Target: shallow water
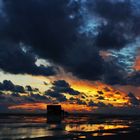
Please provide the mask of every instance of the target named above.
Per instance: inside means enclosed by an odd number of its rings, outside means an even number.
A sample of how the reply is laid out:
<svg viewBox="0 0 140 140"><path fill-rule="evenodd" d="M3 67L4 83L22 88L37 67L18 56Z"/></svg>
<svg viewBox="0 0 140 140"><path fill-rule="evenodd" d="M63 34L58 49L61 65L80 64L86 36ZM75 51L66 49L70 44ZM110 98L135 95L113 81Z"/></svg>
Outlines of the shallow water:
<svg viewBox="0 0 140 140"><path fill-rule="evenodd" d="M68 116L63 119L61 123L57 124L48 124L47 122L47 118L42 116L6 116L0 117L0 139L14 139L12 140L27 138L35 138L49 136L53 137L54 136L58 136L73 135L80 138L85 139L86 135L90 135L94 137L97 136L115 135L119 133L127 133L140 129L140 119L138 118L133 118L125 117L121 118L117 117L113 118L95 116L97 117L89 116L81 116L75 115L77 116Z"/></svg>

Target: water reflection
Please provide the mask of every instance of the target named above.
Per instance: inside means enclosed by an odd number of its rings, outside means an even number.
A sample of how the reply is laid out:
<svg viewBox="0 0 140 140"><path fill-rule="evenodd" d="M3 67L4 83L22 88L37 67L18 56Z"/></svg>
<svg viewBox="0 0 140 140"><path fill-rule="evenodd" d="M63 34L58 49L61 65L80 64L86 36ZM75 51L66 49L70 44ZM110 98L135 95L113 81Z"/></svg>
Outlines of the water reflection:
<svg viewBox="0 0 140 140"><path fill-rule="evenodd" d="M84 132L98 131L105 130L120 129L124 128L128 128L130 126L124 125L120 125L114 124L116 125L101 124L70 124L66 125L66 126L65 130L68 131L75 131L79 132L77 131Z"/></svg>
<svg viewBox="0 0 140 140"><path fill-rule="evenodd" d="M114 133L94 133L91 135L95 137L96 136L106 136L117 135Z"/></svg>
<svg viewBox="0 0 140 140"><path fill-rule="evenodd" d="M84 139L87 137L85 136L80 136L77 138Z"/></svg>
<svg viewBox="0 0 140 140"><path fill-rule="evenodd" d="M47 118L43 116L1 116L0 119L0 123L46 123L46 120Z"/></svg>
<svg viewBox="0 0 140 140"><path fill-rule="evenodd" d="M78 138L79 137L84 138L86 134L87 133L91 135L92 136L97 136L114 135L118 133L125 133L129 132L127 130L131 128L139 128L140 121L139 119L135 119L131 120L124 118L98 118L86 116L71 116L67 117L63 120L61 124L50 124L46 123L46 117L33 116L33 117L22 116L19 117L6 117L4 118L0 117L0 139L16 139L14 140L21 138L33 138L49 136L61 136L71 134Z"/></svg>
<svg viewBox="0 0 140 140"><path fill-rule="evenodd" d="M23 123L25 124L16 123L18 124L10 124L0 125L0 139L6 138L6 139L10 138L14 139L25 138L32 138L48 136L53 136L66 135L67 133L64 128L60 125L56 125L52 124L54 125L40 124L29 124Z"/></svg>

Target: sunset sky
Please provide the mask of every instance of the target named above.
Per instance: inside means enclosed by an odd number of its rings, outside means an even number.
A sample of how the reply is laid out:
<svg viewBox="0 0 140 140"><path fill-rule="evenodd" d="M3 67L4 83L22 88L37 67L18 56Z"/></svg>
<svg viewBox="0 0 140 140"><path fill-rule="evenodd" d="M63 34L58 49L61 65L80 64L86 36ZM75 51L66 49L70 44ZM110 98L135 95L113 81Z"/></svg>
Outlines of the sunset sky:
<svg viewBox="0 0 140 140"><path fill-rule="evenodd" d="M46 108L46 104L61 104L64 109L70 112L106 113L127 114L140 114L140 4L139 0L26 0L0 0L0 113L7 112L14 112L19 113L26 112L37 113L44 112Z"/></svg>

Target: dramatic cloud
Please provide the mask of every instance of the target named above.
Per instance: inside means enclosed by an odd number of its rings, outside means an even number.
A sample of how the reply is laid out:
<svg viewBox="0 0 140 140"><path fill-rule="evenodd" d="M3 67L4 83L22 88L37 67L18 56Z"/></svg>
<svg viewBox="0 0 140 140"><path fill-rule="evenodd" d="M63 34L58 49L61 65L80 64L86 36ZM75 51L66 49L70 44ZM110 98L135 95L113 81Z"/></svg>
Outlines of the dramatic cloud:
<svg viewBox="0 0 140 140"><path fill-rule="evenodd" d="M46 91L46 95L52 97L56 99L56 101L62 102L67 101L66 97L61 93L53 91Z"/></svg>
<svg viewBox="0 0 140 140"><path fill-rule="evenodd" d="M46 96L38 94L39 93L35 94L31 93L30 96L31 97L35 99L36 100L44 100L44 101L49 99L46 97Z"/></svg>
<svg viewBox="0 0 140 140"><path fill-rule="evenodd" d="M11 95L16 96L17 96L17 97L21 95L18 93L30 93L32 96L32 92L39 93L40 93L39 89L35 88L33 88L29 85L28 85L25 87L24 87L20 85L15 85L12 81L8 80L4 80L3 82L0 82L0 95L3 95L4 94L3 91L7 91L16 92Z"/></svg>
<svg viewBox="0 0 140 140"><path fill-rule="evenodd" d="M0 85L0 102L2 105L0 109L0 112L3 112L4 107L7 110L4 111L9 111L8 108L12 108L13 106L13 111L17 111L18 107L22 109L20 110L24 110L26 109L30 112L35 104L37 103L41 106L35 107L36 111L41 108L45 109L46 104L54 104L58 103L62 104L62 106L66 104L69 108L70 105L78 107L78 106L85 107L85 112L87 108L91 111L99 111L102 107L105 111L109 108L117 108L118 110L125 106L126 109L132 108L136 108L138 109L140 105L140 100L133 93L129 93L128 95L111 88L112 87L102 87L102 89L96 91L97 93L94 91L93 95L84 93L81 93L71 88L71 86L66 81L62 80L60 80L52 82L52 87L51 87L46 91L42 93L41 92L36 90L30 86L22 87L24 91L24 94L16 89L16 88L21 86L14 85L11 81L4 80ZM8 92L6 91L11 91L12 92ZM6 92L8 93L9 94L5 94Z"/></svg>
<svg viewBox="0 0 140 140"><path fill-rule="evenodd" d="M135 72L132 65L135 58L135 53L137 49L134 50L134 46L137 46L136 41L137 39L140 44L139 37L140 33L139 29L140 21L140 11L134 9L140 9L133 6L137 4L133 1L127 0L119 1L121 0L89 0L85 1L55 0L30 0L26 1L22 0L7 0L3 1L2 12L0 18L2 19L0 23L0 68L4 71L16 74L26 74L50 76L55 74L56 70L55 65L58 65L62 67L67 71L80 78L91 80L99 80L108 84L119 84L124 85L130 83L134 85L140 85L139 81L134 73L139 75L139 71ZM56 84L54 91L58 92L67 92L70 94L75 94L75 91L65 85L62 87ZM48 60L52 66L36 66L37 57ZM111 55L107 62L100 54L101 51L110 51ZM122 49L130 47L133 53L133 54ZM125 56L126 53L133 56L133 58L129 59ZM20 44L24 44L24 49L19 45Z"/></svg>
<svg viewBox="0 0 140 140"><path fill-rule="evenodd" d="M39 92L39 89L37 88L33 88L29 85L28 84L25 88L26 91L29 92Z"/></svg>
<svg viewBox="0 0 140 140"><path fill-rule="evenodd" d="M97 0L93 1L89 1L90 6L89 7L90 10L95 14L97 14L98 18L102 18L102 21L100 25L99 32L95 39L96 41L97 46L102 48L105 49L119 49L124 47L129 43L135 40L138 36L140 32L137 32L135 29L140 25L139 16L137 13L134 13L134 8L132 4L133 2L129 0L120 1L118 0L117 1L111 0L103 0L105 1L100 0Z"/></svg>
<svg viewBox="0 0 140 140"><path fill-rule="evenodd" d="M92 10L93 8L95 12L99 14L98 15L108 20L110 20L114 22L125 21L131 17L132 15L132 9L130 1L128 0L121 1L117 0L116 2L113 0L103 0L105 1L99 0L95 0L95 7L91 7Z"/></svg>
<svg viewBox="0 0 140 140"><path fill-rule="evenodd" d="M93 107L102 107L100 108L105 107L106 107L110 105L106 105L102 102L94 103L91 99L88 103L88 106Z"/></svg>
<svg viewBox="0 0 140 140"><path fill-rule="evenodd" d="M80 92L79 92L75 90L70 87L69 83L68 83L64 80L57 80L59 81L55 81L51 84L54 85L50 88L52 89L47 90L45 93L45 95L52 97L57 99L57 101L64 102L64 101L68 101L65 95L63 94L68 94L72 96L75 96L80 95Z"/></svg>
<svg viewBox="0 0 140 140"><path fill-rule="evenodd" d="M20 41L25 43L34 47L35 51L45 57L49 58L58 62L63 60L63 53L67 50L65 49L69 48L75 39L74 28L75 30L78 24L78 21L69 17L72 13L76 12L77 9L76 4L72 9L68 6L69 0L63 0L61 1L57 0L53 1L51 0L47 1L43 0L39 1L38 0L20 1L20 2L17 0L13 2L8 0L8 1L4 2L4 6L8 21L7 24L8 27L5 31L5 37L10 36L10 38L14 41L18 42Z"/></svg>
<svg viewBox="0 0 140 140"><path fill-rule="evenodd" d="M24 87L19 85L14 85L11 81L5 80L1 83L0 84L0 90L3 91L8 91L21 92L21 93L25 92Z"/></svg>
<svg viewBox="0 0 140 140"><path fill-rule="evenodd" d="M87 49L87 43L78 43L82 41L78 36L78 30L80 22L80 16L79 14L80 6L78 2L71 3L70 5L69 0L62 0L61 2L58 0L53 1L51 0L47 1L43 0L39 1L38 0L32 1L33 0L25 1L19 1L17 0L13 2L8 0L8 1L4 2L4 11L6 15L5 20L7 21L5 25L7 27L2 29L1 35L5 40L9 39L16 43L23 42L27 46L31 46L36 53L41 57L48 59L64 67L67 71L71 71L75 75L82 78L89 79L89 73L92 80L96 79L95 80L99 79L100 74L102 74L102 60L99 55L97 49L90 46ZM83 51L86 55L86 57L83 57ZM48 70L45 71L49 73ZM73 18L70 17L73 15Z"/></svg>
<svg viewBox="0 0 140 140"><path fill-rule="evenodd" d="M124 79L125 80L122 84L126 85L139 86L140 84L140 72L139 71L137 72L133 72L131 75Z"/></svg>
<svg viewBox="0 0 140 140"><path fill-rule="evenodd" d="M140 105L140 100L139 100L135 97L133 93L129 93L128 96L130 99L130 103L133 105Z"/></svg>
<svg viewBox="0 0 140 140"><path fill-rule="evenodd" d="M0 46L0 68L6 72L7 72L15 74L25 74L38 75L42 75L47 76L56 74L54 68L49 66L47 67L42 65L38 66L36 65L37 57L31 52L27 50L24 50L20 44L19 45L15 45L9 42L7 43L2 43L1 41Z"/></svg>
<svg viewBox="0 0 140 140"><path fill-rule="evenodd" d="M58 92L63 93L67 93L71 95L78 95L81 93L75 90L70 87L69 83L68 83L64 80L57 80L59 81L55 81L51 84L53 84L52 90Z"/></svg>

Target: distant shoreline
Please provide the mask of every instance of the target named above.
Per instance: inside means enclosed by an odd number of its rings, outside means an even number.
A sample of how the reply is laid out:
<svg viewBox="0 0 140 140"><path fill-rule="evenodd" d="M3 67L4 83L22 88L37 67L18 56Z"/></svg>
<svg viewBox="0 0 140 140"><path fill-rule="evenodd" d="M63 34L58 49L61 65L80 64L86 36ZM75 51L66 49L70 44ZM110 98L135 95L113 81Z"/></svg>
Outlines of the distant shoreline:
<svg viewBox="0 0 140 140"><path fill-rule="evenodd" d="M103 117L133 117L131 118L136 117L140 117L140 115L132 115L134 114L129 115L117 114L101 114L87 113L69 113L65 116L86 116L90 117L94 116L95 117L100 117L98 116ZM47 118L47 113L0 113L0 116L44 116L45 117L46 116Z"/></svg>

